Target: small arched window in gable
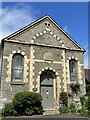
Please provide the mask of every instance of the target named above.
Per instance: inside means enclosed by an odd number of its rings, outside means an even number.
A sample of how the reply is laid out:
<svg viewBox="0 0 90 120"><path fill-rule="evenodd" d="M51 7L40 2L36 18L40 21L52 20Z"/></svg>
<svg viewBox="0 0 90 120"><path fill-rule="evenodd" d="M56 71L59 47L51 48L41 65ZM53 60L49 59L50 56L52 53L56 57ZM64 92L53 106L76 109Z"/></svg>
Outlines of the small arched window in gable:
<svg viewBox="0 0 90 120"><path fill-rule="evenodd" d="M77 79L77 61L73 59L72 58L69 62L69 66L70 76L70 80L72 81L76 81Z"/></svg>
<svg viewBox="0 0 90 120"><path fill-rule="evenodd" d="M24 57L20 54L14 54L12 60L12 80L23 80L23 75L24 61Z"/></svg>

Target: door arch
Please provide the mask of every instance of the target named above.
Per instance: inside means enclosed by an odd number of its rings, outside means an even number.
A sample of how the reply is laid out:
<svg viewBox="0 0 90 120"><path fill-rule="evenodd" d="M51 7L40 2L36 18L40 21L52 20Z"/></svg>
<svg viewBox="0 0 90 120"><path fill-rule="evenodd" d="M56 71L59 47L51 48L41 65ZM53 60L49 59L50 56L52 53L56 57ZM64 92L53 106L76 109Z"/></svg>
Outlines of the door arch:
<svg viewBox="0 0 90 120"><path fill-rule="evenodd" d="M53 108L54 106L54 83L55 73L53 71L49 70L46 70L42 72L40 76L40 92L43 98L43 103L42 101L43 107L45 109Z"/></svg>

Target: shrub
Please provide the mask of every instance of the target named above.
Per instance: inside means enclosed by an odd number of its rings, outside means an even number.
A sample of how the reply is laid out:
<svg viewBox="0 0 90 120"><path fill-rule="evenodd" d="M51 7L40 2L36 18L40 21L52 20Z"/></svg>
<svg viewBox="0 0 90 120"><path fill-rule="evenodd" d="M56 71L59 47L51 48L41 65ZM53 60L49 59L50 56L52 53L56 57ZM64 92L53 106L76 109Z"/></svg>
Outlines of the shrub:
<svg viewBox="0 0 90 120"><path fill-rule="evenodd" d="M2 116L1 111L0 109L0 118Z"/></svg>
<svg viewBox="0 0 90 120"><path fill-rule="evenodd" d="M82 106L82 107L79 111L80 114L84 116L88 116L88 110L86 106Z"/></svg>
<svg viewBox="0 0 90 120"><path fill-rule="evenodd" d="M14 98L13 97L12 103L8 104L6 104L3 110L3 115L5 116L20 115L28 115L26 116L38 114L43 114L43 109L41 101L42 103L42 96L38 93L31 92L27 91L22 91L24 92L17 93Z"/></svg>
<svg viewBox="0 0 90 120"><path fill-rule="evenodd" d="M86 93L89 97L90 95L90 84L87 84L86 87Z"/></svg>
<svg viewBox="0 0 90 120"><path fill-rule="evenodd" d="M66 92L61 92L60 94L60 98L59 99L63 105L64 106L66 106L67 108L68 104L68 96Z"/></svg>
<svg viewBox="0 0 90 120"><path fill-rule="evenodd" d="M14 107L12 103L13 102L9 103L6 103L3 109L2 110L1 114L3 115L1 116L12 116L16 114L16 110L15 112Z"/></svg>
<svg viewBox="0 0 90 120"><path fill-rule="evenodd" d="M81 98L80 96L80 100L82 107L85 103L85 97L83 95Z"/></svg>
<svg viewBox="0 0 90 120"><path fill-rule="evenodd" d="M77 111L74 103L72 103L69 108L71 113L76 113Z"/></svg>
<svg viewBox="0 0 90 120"><path fill-rule="evenodd" d="M69 113L69 108L65 106L59 108L60 113Z"/></svg>
<svg viewBox="0 0 90 120"><path fill-rule="evenodd" d="M89 101L90 103L89 99L88 99L83 96L83 97L80 98L81 103L82 105L80 110L79 111L80 114L84 116L90 116L90 112L89 114L90 108L90 106L89 103L90 105Z"/></svg>

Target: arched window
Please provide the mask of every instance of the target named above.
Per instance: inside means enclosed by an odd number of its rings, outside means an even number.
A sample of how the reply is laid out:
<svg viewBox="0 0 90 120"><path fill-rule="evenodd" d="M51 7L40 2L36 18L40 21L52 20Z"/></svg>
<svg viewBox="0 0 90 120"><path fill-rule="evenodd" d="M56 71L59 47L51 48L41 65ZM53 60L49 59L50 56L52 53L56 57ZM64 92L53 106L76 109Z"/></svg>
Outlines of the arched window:
<svg viewBox="0 0 90 120"><path fill-rule="evenodd" d="M24 57L20 54L14 54L12 60L12 80L23 80L23 71L24 61Z"/></svg>
<svg viewBox="0 0 90 120"><path fill-rule="evenodd" d="M69 61L69 65L70 75L70 80L73 81L77 80L77 61L72 59Z"/></svg>

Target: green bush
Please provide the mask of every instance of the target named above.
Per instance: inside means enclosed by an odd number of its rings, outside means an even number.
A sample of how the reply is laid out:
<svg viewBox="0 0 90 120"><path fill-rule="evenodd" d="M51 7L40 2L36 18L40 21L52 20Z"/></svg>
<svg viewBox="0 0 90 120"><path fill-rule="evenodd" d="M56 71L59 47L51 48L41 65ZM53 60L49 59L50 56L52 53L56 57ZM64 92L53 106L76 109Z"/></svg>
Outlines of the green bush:
<svg viewBox="0 0 90 120"><path fill-rule="evenodd" d="M13 107L12 101L11 103L6 103L3 109L2 110L1 114L3 115L1 116L12 116L16 114L16 113L14 109L14 105Z"/></svg>
<svg viewBox="0 0 90 120"><path fill-rule="evenodd" d="M90 95L90 84L87 84L86 87L86 93L89 97Z"/></svg>
<svg viewBox="0 0 90 120"><path fill-rule="evenodd" d="M76 113L77 111L77 110L74 103L72 103L69 108L71 113Z"/></svg>
<svg viewBox="0 0 90 120"><path fill-rule="evenodd" d="M82 107L79 111L80 114L84 116L88 116L88 110L86 106L82 106Z"/></svg>
<svg viewBox="0 0 90 120"><path fill-rule="evenodd" d="M2 116L1 111L0 109L0 118Z"/></svg>
<svg viewBox="0 0 90 120"><path fill-rule="evenodd" d="M8 116L17 115L21 116L22 115L28 115L26 116L38 114L43 114L42 100L42 96L38 93L31 92L27 91L22 91L24 92L17 93L14 98L13 97L12 103L8 104L6 104L3 110L3 116Z"/></svg>
<svg viewBox="0 0 90 120"><path fill-rule="evenodd" d="M68 96L66 92L61 92L60 95L59 101L60 99L60 102L64 105L62 106L66 106L67 108L68 104Z"/></svg>
<svg viewBox="0 0 90 120"><path fill-rule="evenodd" d="M19 93L16 94L13 100L14 108L17 112L19 115L28 115L39 114L43 112L42 109L43 111L42 106L42 102L41 104L42 98L42 97L39 93L35 93L26 91Z"/></svg>
<svg viewBox="0 0 90 120"><path fill-rule="evenodd" d="M59 108L60 113L69 113L70 112L68 107L64 106Z"/></svg>
<svg viewBox="0 0 90 120"><path fill-rule="evenodd" d="M83 95L81 98L80 96L80 100L82 107L85 103L85 97Z"/></svg>
<svg viewBox="0 0 90 120"><path fill-rule="evenodd" d="M84 116L90 116L90 111L89 113L90 109L90 101L87 97L86 99L84 96L80 98L80 100L82 105L80 110L79 111L80 114Z"/></svg>

